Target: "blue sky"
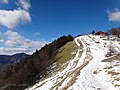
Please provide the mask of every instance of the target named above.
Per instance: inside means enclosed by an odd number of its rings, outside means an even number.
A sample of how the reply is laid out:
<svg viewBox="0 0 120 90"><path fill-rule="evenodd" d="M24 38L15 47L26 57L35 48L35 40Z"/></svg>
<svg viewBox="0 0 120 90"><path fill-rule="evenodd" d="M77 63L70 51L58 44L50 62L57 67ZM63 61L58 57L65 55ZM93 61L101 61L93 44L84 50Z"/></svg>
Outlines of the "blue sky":
<svg viewBox="0 0 120 90"><path fill-rule="evenodd" d="M30 11L32 19L31 25L30 23L28 28L26 24L26 26L23 28L27 28L27 30L31 29L32 27L31 33L38 32L42 33L41 34L41 38L45 39L46 40L51 40L51 38L55 38L65 34L65 35L69 34L76 35L82 33L87 33L92 31L93 30L104 30L109 29L115 26L119 26L119 23L117 23L109 22L108 17L107 10L113 10L120 7L120 5L117 4L120 3L120 0L82 0L37 0L35 1L31 0L31 7Z"/></svg>
<svg viewBox="0 0 120 90"><path fill-rule="evenodd" d="M51 41L54 39L60 37L58 36L66 35L70 34L74 36L81 34L92 32L93 30L97 31L98 30L107 30L112 28L113 27L118 27L120 23L120 10L119 12L120 7L119 2L120 4L120 0L1 0L0 9L0 17L4 18L0 20L0 38L1 40L0 45L1 49L0 50L0 54L4 54L5 53L9 54L9 50L11 50L10 52L16 53L17 52L25 52L30 53L34 51L42 46L46 43ZM16 50L12 51L11 48ZM21 40L23 40L22 42L21 44ZM31 46L29 45L27 44L31 44ZM16 36L17 40L15 38ZM26 50L21 50L24 49ZM4 51L6 50L7 52Z"/></svg>
<svg viewBox="0 0 120 90"><path fill-rule="evenodd" d="M30 10L32 17L32 22L29 28L28 26L28 30L29 29L31 28L36 30L36 31L41 33L42 37L46 40L50 40L51 38L55 38L61 35L65 35L69 34L76 35L82 33L87 33L92 31L93 30L104 30L109 29L115 26L119 26L119 23L117 23L109 22L108 17L107 10L113 10L116 8L120 8L120 5L117 4L120 3L120 0L37 0L35 1L31 0L31 6L32 6ZM34 30L33 31L34 33Z"/></svg>

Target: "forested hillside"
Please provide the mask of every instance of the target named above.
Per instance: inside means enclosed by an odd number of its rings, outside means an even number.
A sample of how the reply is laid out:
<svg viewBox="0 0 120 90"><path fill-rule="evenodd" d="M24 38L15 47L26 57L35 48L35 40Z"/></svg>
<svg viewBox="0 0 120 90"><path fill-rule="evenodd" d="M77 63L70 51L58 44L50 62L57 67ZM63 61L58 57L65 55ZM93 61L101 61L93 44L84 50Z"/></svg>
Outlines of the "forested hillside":
<svg viewBox="0 0 120 90"><path fill-rule="evenodd" d="M21 62L17 63L13 65L10 65L5 68L0 70L0 90L22 90L29 86L29 85L33 85L36 81L40 79L40 75L41 77L46 76L46 72L48 71L47 68L48 67L54 62L56 62L54 58L57 53L58 53L58 49L64 45L68 42L73 40L74 38L72 36L68 35L69 36L63 36L61 37L49 44L47 44L39 50L36 50L36 52L29 56L24 60Z"/></svg>

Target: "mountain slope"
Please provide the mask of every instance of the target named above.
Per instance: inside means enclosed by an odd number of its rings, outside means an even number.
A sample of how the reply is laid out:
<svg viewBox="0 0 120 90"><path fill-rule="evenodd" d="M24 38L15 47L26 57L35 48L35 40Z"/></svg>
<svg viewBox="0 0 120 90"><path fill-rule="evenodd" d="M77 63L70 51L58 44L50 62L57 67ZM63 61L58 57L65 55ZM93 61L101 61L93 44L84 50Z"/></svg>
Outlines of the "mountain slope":
<svg viewBox="0 0 120 90"><path fill-rule="evenodd" d="M119 49L120 45L118 39L117 39L113 41L113 35L111 38L99 36L89 35L84 35L86 36L82 36L75 38L75 41L76 43L79 47L75 56L73 59L69 60L69 62L65 68L61 71L58 71L57 73L50 77L45 79L46 80L41 81L33 86L33 87L28 88L28 90L119 90L120 88L120 83L119 85L120 79L119 67L120 63L120 57L114 56L116 55L119 53L120 47ZM113 48L114 48L115 53L111 52L111 43L113 44L112 47ZM109 52L112 53L113 56L111 57L106 57Z"/></svg>
<svg viewBox="0 0 120 90"><path fill-rule="evenodd" d="M9 55L0 55L0 64L2 65L7 64L20 62L20 61L25 59L27 56L27 54L23 53L17 53L19 54Z"/></svg>
<svg viewBox="0 0 120 90"><path fill-rule="evenodd" d="M35 50L37 51L31 55L30 55L24 60L18 63L9 65L5 68L0 68L0 90L8 90L8 87L11 90L24 90L24 88L26 88L31 85L35 84L39 79L42 79L47 76L51 69L50 68L52 64L58 61L57 59L54 59L59 52L59 49L69 42L69 41L73 41L73 37L70 35L66 36L63 36L59 38L48 44L47 44L39 50Z"/></svg>

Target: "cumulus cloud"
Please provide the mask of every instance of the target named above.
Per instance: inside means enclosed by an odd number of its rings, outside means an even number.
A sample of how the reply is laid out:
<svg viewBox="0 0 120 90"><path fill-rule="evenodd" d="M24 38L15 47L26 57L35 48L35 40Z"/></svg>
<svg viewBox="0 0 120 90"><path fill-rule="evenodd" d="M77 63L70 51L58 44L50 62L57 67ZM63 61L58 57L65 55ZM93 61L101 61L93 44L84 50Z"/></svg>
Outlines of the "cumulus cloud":
<svg viewBox="0 0 120 90"><path fill-rule="evenodd" d="M16 3L18 6L25 10L29 10L30 6L31 8L30 1L31 0L18 0L20 1Z"/></svg>
<svg viewBox="0 0 120 90"><path fill-rule="evenodd" d="M5 32L5 35L8 37L6 38L8 39L4 40L4 44L8 47L13 48L14 47L15 48L19 48L17 49L21 48L24 50L22 51L27 50L31 50L27 53L32 53L33 52L37 49L39 49L45 45L45 44L49 42L41 41L35 41L28 39L27 39L16 32L15 32L8 30L9 31Z"/></svg>
<svg viewBox="0 0 120 90"><path fill-rule="evenodd" d="M9 2L8 0L1 0L1 3L6 4L10 3Z"/></svg>
<svg viewBox="0 0 120 90"><path fill-rule="evenodd" d="M17 9L13 10L12 12L12 10L6 11L8 10L0 10L0 25L7 27L8 29L12 29L18 25L24 23L31 22L31 18L29 13L27 11L20 9L15 10Z"/></svg>
<svg viewBox="0 0 120 90"><path fill-rule="evenodd" d="M44 46L44 45L49 42L43 41L35 41L28 39L16 32L12 31L15 27L21 24L28 23L32 22L31 21L30 13L29 12L29 8L31 7L30 2L30 0L17 0L18 2L16 3L18 7L17 9L9 10L0 10L0 25L6 27L8 29L7 32L3 33L1 31L0 40L0 45L4 47L0 47L0 54L5 54L10 55L12 54L24 52L24 53L31 54L37 49L39 49ZM8 0L2 0L2 3L8 4ZM36 36L40 35L40 33L35 33Z"/></svg>
<svg viewBox="0 0 120 90"><path fill-rule="evenodd" d="M0 37L0 45L2 45L5 47L0 47L0 56L1 54L4 55L2 54L9 55L10 55L18 53L24 53L31 54L36 51L37 48L38 50L42 47L47 43L50 43L46 41L36 41L28 39L16 32L9 30L6 32L0 34L3 34L4 37Z"/></svg>
<svg viewBox="0 0 120 90"><path fill-rule="evenodd" d="M108 15L109 21L113 21L120 22L120 10L117 9L113 11L108 11Z"/></svg>
<svg viewBox="0 0 120 90"><path fill-rule="evenodd" d="M31 54L37 50L35 49L40 49L42 47L47 43L49 42L43 41L35 41L28 39L23 36L22 36L16 32L14 32L10 30L8 30L8 31L4 33L4 36L7 38L2 38L0 39L0 43L4 45L6 47L0 47L0 54L12 55L12 54L24 52L24 53Z"/></svg>

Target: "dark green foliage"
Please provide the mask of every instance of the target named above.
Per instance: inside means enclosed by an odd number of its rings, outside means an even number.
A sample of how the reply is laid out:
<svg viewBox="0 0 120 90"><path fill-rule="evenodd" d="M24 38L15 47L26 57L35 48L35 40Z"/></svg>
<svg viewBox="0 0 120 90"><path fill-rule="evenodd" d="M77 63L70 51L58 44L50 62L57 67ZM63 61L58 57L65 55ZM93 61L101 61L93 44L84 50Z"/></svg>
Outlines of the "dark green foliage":
<svg viewBox="0 0 120 90"><path fill-rule="evenodd" d="M11 65L5 69L1 72L0 73L0 87L3 87L5 85L12 84L19 85L19 86L24 84L29 86L30 85L36 84L34 83L41 78L39 77L42 76L42 77L46 75L47 67L49 67L54 61L55 63L54 58L57 53L58 49L64 45L68 42L73 40L74 38L70 35L66 36L63 36L61 37L49 44L47 44L39 50L36 50L36 52L26 58L26 59L19 63L12 65Z"/></svg>
<svg viewBox="0 0 120 90"><path fill-rule="evenodd" d="M95 33L94 29L91 34L95 34Z"/></svg>

